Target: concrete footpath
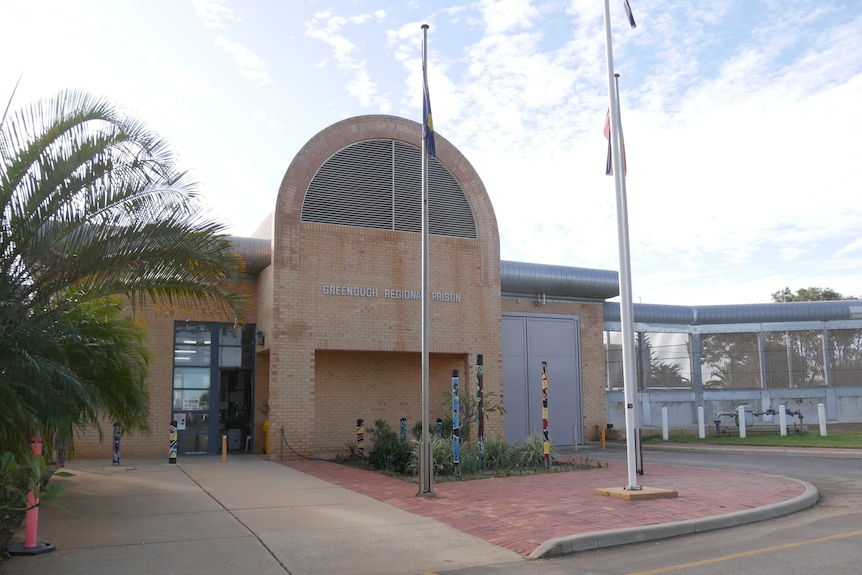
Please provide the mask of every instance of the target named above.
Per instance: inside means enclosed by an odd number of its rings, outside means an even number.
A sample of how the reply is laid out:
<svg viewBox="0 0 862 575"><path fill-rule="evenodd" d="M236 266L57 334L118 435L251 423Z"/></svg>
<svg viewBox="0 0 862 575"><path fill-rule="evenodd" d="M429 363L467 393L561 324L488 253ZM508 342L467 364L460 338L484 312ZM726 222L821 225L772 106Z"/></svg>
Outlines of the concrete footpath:
<svg viewBox="0 0 862 575"><path fill-rule="evenodd" d="M0 561L0 573L7 575L202 573L213 574L241 572L291 575L348 574L405 575L508 562L698 532L768 519L815 505L818 491L808 483L776 476L651 464L642 486L678 490L677 498L632 501L594 495L593 489L623 486L627 477L625 462L609 460L603 468L466 481L435 483L433 497L416 497L417 485L371 472L322 461L269 462L256 455L231 455L224 464L219 457L184 458L176 465L154 460L124 460L120 467L97 461L72 461L67 468L75 477L53 479L66 485L66 493L58 501L67 511L45 507L39 513L39 540L56 545L57 551ZM600 450L584 453L594 461L601 460Z"/></svg>

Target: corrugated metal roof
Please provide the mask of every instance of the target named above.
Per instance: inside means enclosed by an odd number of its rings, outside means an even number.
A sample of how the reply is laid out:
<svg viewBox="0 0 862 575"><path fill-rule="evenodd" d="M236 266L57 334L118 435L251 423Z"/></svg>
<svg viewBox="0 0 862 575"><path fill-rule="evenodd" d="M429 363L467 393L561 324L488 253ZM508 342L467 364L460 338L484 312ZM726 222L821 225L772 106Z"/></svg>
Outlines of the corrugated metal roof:
<svg viewBox="0 0 862 575"><path fill-rule="evenodd" d="M605 300L619 295L617 272L613 271L509 261L501 261L501 291L503 295L517 295L534 297L540 294L553 297Z"/></svg>
<svg viewBox="0 0 862 575"><path fill-rule="evenodd" d="M247 265L246 272L249 276L257 276L260 272L271 264L271 240L266 239L238 237L232 236L229 238L234 246L235 252L243 258Z"/></svg>
<svg viewBox="0 0 862 575"><path fill-rule="evenodd" d="M847 320L862 319L862 301L858 300L746 304L690 306L680 306L649 304L633 304L633 321L643 323L686 325L707 325L745 323L764 323ZM620 302L605 302L604 307L604 322L616 323L620 321Z"/></svg>

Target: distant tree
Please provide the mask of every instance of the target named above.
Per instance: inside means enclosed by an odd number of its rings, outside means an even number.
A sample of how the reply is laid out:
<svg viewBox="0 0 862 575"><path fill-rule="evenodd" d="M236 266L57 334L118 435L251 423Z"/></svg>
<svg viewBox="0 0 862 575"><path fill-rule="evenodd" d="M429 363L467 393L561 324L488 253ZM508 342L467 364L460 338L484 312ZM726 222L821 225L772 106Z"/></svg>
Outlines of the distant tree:
<svg viewBox="0 0 862 575"><path fill-rule="evenodd" d="M704 383L705 387L713 389L726 389L757 388L761 387L759 368L759 356L757 339L754 333L711 333L702 335L702 355L704 363L712 369L710 380Z"/></svg>
<svg viewBox="0 0 862 575"><path fill-rule="evenodd" d="M846 297L830 288L811 287L798 289L794 295L788 286L782 289L773 293L771 297L773 302L793 302L816 301L850 300L857 299L856 297Z"/></svg>
<svg viewBox="0 0 862 575"><path fill-rule="evenodd" d="M826 378L826 367L823 355L822 335L819 330L785 332L784 343L790 347L789 354L791 358L798 358L801 365L797 367L794 360L793 371L790 377L798 385L812 385L817 379L822 380ZM860 355L860 335L858 330L830 330L829 348L833 355L831 360L836 374L852 373L859 370L862 365L862 355ZM787 287L772 293L772 302L797 302L854 300L859 298L853 296L847 297L829 288L812 287L799 289L794 293Z"/></svg>
<svg viewBox="0 0 862 575"><path fill-rule="evenodd" d="M639 332L637 336L638 340L637 353L637 361L638 381L649 387L672 387L690 384L689 380L682 375L682 366L676 363L663 361L656 352L648 334ZM645 354L648 365L648 381L644 382L643 365L643 354Z"/></svg>

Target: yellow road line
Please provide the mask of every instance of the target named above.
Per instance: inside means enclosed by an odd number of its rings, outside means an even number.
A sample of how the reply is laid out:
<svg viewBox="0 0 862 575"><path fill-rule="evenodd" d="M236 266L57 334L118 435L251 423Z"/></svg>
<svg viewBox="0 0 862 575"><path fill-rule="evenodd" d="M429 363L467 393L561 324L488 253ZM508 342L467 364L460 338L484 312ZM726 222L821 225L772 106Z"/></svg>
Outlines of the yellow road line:
<svg viewBox="0 0 862 575"><path fill-rule="evenodd" d="M695 562L664 567L650 570L631 573L628 575L655 575L688 568L718 563L751 556L817 543L862 535L862 530L852 532L842 533L834 535L791 543L733 554Z"/></svg>

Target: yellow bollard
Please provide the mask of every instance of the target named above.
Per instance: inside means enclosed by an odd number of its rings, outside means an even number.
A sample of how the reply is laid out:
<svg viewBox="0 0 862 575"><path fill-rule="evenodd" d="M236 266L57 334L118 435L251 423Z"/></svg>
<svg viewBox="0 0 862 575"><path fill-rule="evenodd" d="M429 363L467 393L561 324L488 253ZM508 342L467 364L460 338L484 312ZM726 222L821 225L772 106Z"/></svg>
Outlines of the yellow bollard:
<svg viewBox="0 0 862 575"><path fill-rule="evenodd" d="M264 444L264 453L267 454L269 453L269 433L270 423L268 419L263 422Z"/></svg>
<svg viewBox="0 0 862 575"><path fill-rule="evenodd" d="M600 433L601 433L601 448L603 451L606 447L606 430L602 429Z"/></svg>
<svg viewBox="0 0 862 575"><path fill-rule="evenodd" d="M225 463L227 459L227 435L223 435L222 438L222 453L221 451L222 459L222 463Z"/></svg>

